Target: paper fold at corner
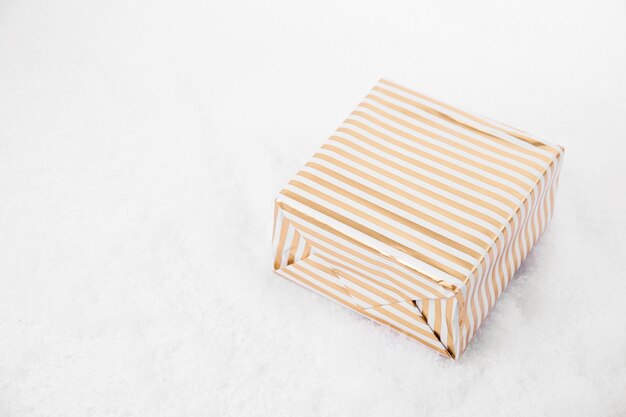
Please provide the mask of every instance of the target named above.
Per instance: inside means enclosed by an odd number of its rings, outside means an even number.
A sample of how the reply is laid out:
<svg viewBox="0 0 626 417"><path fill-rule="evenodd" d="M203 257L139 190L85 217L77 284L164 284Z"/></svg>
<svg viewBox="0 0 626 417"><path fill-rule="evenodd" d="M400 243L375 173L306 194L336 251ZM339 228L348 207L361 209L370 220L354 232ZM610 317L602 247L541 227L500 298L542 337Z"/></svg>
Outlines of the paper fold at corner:
<svg viewBox="0 0 626 417"><path fill-rule="evenodd" d="M458 298L455 293L443 298L418 298L405 288L401 288L386 279L384 271L380 271L380 275L371 274L355 261L338 254L327 251L307 239L306 232L298 228L294 222L290 221L282 210L278 209L276 223L281 227L275 231L275 251L274 268L276 273L309 289L325 297L340 303L366 317L388 326L417 340L444 355L455 359L459 350L458 337L455 337L458 330Z"/></svg>

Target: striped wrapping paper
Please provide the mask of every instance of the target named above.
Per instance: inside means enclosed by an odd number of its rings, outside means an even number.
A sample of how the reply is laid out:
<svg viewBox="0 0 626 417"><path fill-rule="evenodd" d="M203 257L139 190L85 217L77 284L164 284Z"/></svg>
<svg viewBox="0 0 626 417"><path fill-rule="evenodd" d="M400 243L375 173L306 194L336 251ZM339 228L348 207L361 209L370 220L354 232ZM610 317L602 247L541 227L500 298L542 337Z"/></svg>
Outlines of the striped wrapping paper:
<svg viewBox="0 0 626 417"><path fill-rule="evenodd" d="M381 80L313 157L280 193L275 202L273 247L275 271L280 275L400 332L453 359L459 358L519 266L546 227L552 213L564 149L506 125L462 111L386 80Z"/></svg>

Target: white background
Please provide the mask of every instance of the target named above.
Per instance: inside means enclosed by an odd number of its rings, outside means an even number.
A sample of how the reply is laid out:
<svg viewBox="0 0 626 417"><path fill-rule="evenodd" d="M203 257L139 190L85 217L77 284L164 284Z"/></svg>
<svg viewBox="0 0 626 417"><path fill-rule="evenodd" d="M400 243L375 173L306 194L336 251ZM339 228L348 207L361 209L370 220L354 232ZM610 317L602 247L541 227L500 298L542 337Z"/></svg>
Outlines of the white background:
<svg viewBox="0 0 626 417"><path fill-rule="evenodd" d="M626 230L626 3L622 1L353 2L221 2L0 1L0 416L519 416L626 416L625 234ZM460 361L455 363L272 274L270 247L273 197L382 76L471 111L476 111L566 146L566 155L554 221Z"/></svg>

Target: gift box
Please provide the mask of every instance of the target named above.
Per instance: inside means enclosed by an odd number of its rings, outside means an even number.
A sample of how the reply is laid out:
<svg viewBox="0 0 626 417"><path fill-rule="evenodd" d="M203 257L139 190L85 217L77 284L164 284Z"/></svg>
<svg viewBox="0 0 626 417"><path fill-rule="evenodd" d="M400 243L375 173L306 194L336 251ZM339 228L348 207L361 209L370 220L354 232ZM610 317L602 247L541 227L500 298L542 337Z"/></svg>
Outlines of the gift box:
<svg viewBox="0 0 626 417"><path fill-rule="evenodd" d="M545 229L552 215L564 149L509 126L461 110L389 81L380 80L356 109L278 195L275 202L273 242L275 273L382 324L388 326L453 359L460 357L522 262Z"/></svg>

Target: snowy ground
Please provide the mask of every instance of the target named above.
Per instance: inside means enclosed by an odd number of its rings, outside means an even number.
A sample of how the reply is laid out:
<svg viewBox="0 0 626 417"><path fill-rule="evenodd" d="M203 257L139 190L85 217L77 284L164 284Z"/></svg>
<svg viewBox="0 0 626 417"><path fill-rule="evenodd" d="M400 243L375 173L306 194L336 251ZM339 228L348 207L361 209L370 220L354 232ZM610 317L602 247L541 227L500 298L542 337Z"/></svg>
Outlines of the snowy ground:
<svg viewBox="0 0 626 417"><path fill-rule="evenodd" d="M574 2L354 2L218 2L0 1L0 417L9 416L537 416L626 416L625 234L626 178L626 4L620 1ZM567 147L555 220L461 360L457 364L282 279L271 273L270 236L274 196L381 76L548 138Z"/></svg>

